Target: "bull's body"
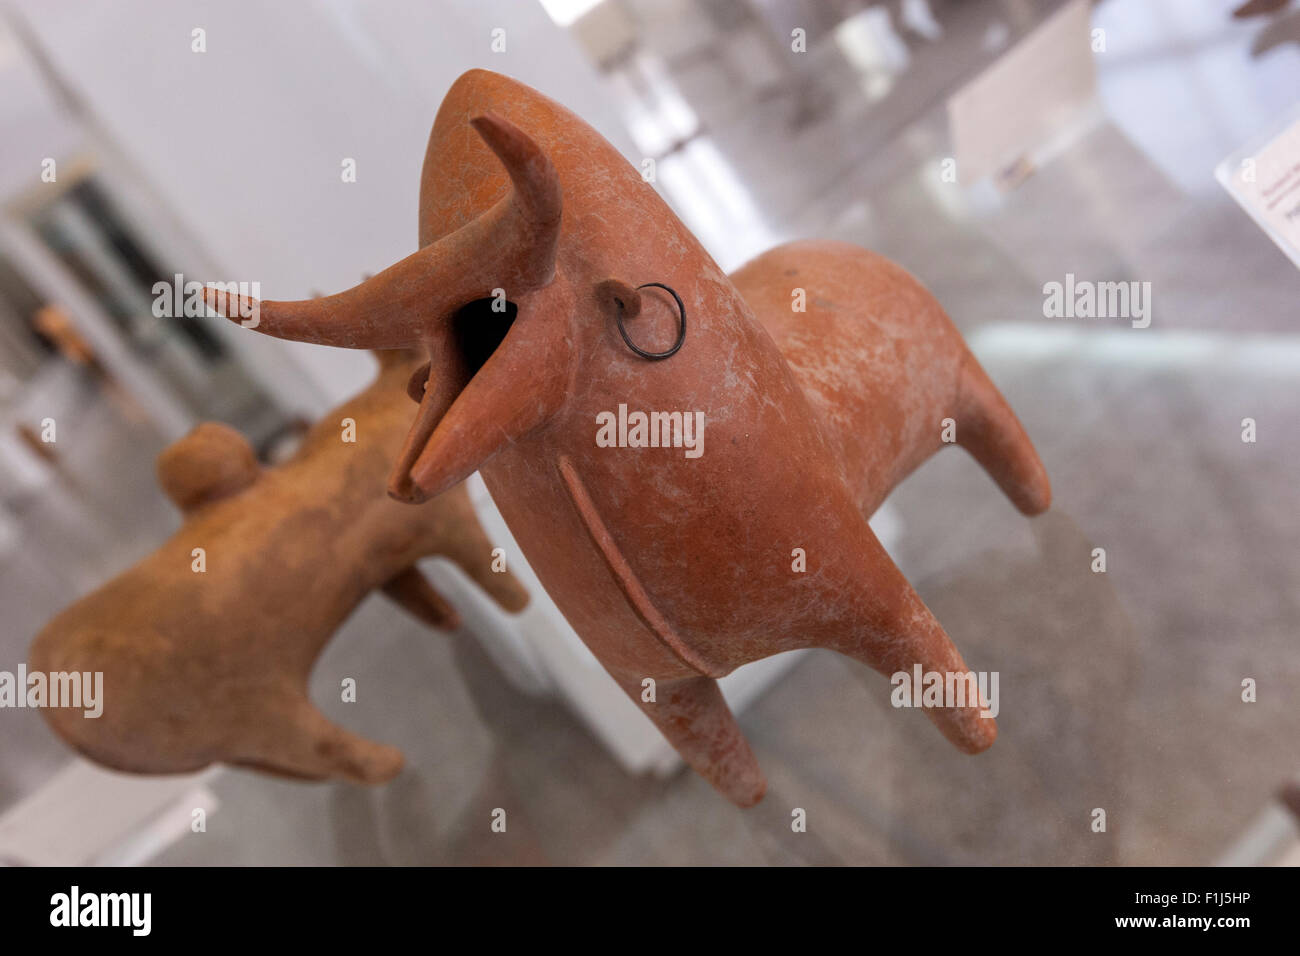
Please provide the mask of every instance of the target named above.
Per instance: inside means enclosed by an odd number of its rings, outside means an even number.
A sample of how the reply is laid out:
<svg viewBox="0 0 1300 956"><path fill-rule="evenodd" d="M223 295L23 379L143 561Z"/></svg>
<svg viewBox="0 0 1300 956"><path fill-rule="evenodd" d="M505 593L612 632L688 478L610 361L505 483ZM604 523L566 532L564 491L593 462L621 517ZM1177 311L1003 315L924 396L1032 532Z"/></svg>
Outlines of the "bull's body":
<svg viewBox="0 0 1300 956"><path fill-rule="evenodd" d="M741 664L793 648L830 646L882 670L965 671L960 655L874 538L866 519L895 484L942 444L943 418L955 420L958 440L979 458L1023 511L1043 510L1050 496L1045 475L1024 433L933 298L901 268L860 249L839 243L799 243L772 250L728 278L643 178L593 129L562 107L505 76L474 70L455 82L437 115L426 156L420 201L420 252L352 291L313 303L263 303L265 333L353 347L423 342L432 362L417 418L390 485L395 496L417 501L480 468L497 504L549 594L598 658L696 769L738 804L749 805L763 794L763 778L714 681ZM643 411L704 412L704 454L692 459L679 449L597 447L597 417L623 405ZM518 318L484 362L472 356L450 315L496 288L518 305ZM997 733L976 702L930 713L947 736L966 751L981 751ZM615 321L619 309L643 348L660 351L672 343L678 317L670 298L630 287L661 281L680 294L689 323L684 346L668 360L649 361L625 347ZM805 290L806 312L792 309L796 289ZM806 555L806 570L797 569L796 548Z"/></svg>

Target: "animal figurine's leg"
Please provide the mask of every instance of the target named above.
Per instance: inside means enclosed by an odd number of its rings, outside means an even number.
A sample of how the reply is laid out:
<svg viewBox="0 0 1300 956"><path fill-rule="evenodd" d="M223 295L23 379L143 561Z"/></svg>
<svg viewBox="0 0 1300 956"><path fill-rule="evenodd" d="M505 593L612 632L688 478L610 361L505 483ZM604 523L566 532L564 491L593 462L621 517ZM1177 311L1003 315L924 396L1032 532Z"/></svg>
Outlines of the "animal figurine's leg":
<svg viewBox="0 0 1300 956"><path fill-rule="evenodd" d="M316 780L337 778L357 783L373 784L387 782L401 770L404 759L399 749L362 738L334 724L311 703L304 691L287 690L273 693L254 721L250 720L240 730L237 753L228 762L287 776Z"/></svg>
<svg viewBox="0 0 1300 956"><path fill-rule="evenodd" d="M433 586L418 568L411 566L397 573L383 585L383 593L418 620L434 628L444 630L457 630L461 624L460 616Z"/></svg>
<svg viewBox="0 0 1300 956"><path fill-rule="evenodd" d="M1051 489L1047 474L1028 436L1007 402L972 355L967 353L960 373L956 436L957 442L973 456L1019 510L1026 515L1035 515L1047 510L1051 502Z"/></svg>
<svg viewBox="0 0 1300 956"><path fill-rule="evenodd" d="M495 561L496 547L480 523L467 491L462 487L455 495L444 494L440 504L447 530L431 555L446 558L454 563L502 608L511 613L521 611L529 602L528 592L516 577Z"/></svg>
<svg viewBox="0 0 1300 956"><path fill-rule="evenodd" d="M915 664L920 664L923 673L966 674L969 669L947 634L888 555L864 520L848 544L836 541L837 556L823 572L834 579L839 592L834 614L810 634L812 645L835 650L860 661L886 676L905 671L912 678ZM998 735L994 718L980 717L981 703L977 698L960 706L925 707L927 714L945 736L964 753L978 753L988 748Z"/></svg>
<svg viewBox="0 0 1300 956"><path fill-rule="evenodd" d="M751 807L765 794L766 781L755 757L727 704L716 679L701 676L656 682L654 702L643 701L642 678L616 677L620 685L650 718L688 765L731 801L741 807Z"/></svg>

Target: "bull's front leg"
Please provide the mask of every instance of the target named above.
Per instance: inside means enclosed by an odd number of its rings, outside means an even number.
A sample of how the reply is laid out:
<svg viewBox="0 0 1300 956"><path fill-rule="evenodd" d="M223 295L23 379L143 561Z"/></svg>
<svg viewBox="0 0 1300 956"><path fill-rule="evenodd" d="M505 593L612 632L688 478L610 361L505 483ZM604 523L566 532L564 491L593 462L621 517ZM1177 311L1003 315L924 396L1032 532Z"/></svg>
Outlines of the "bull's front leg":
<svg viewBox="0 0 1300 956"><path fill-rule="evenodd" d="M700 676L654 682L652 695L648 695L643 676L613 674L616 681L656 726L689 766L740 808L754 806L766 792L766 780L752 751L726 701L716 680Z"/></svg>

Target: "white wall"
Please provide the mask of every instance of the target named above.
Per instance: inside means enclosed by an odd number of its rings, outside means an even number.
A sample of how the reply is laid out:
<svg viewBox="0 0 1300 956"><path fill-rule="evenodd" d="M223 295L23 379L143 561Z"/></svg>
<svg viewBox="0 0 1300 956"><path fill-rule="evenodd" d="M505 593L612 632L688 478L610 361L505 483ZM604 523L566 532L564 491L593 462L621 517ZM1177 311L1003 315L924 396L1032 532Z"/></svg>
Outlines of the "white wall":
<svg viewBox="0 0 1300 956"><path fill-rule="evenodd" d="M115 0L113 4L9 0L43 44L57 71L209 252L224 275L195 277L260 281L264 298L303 298L312 290L335 293L415 250L419 175L429 129L442 95L457 75L474 66L505 71L573 108L631 157L631 145L593 67L535 0L379 0L293 0L268 4L241 0ZM280 350L302 364L321 392L321 409L351 394L368 380L373 365L364 354L255 338L248 334L252 348ZM341 183L340 164L345 156L357 160L358 182ZM191 30L206 29L207 53L191 52ZM506 29L506 52L491 52L491 29Z"/></svg>

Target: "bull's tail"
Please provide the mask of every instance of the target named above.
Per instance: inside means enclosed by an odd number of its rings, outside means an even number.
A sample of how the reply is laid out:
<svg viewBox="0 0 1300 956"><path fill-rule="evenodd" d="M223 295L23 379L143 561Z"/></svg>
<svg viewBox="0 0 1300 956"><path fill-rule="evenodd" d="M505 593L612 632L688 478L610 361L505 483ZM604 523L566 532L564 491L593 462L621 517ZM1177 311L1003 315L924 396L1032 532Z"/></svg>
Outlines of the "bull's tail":
<svg viewBox="0 0 1300 956"><path fill-rule="evenodd" d="M1047 474L1026 432L1004 398L974 357L967 352L960 376L956 441L973 456L1019 510L1028 515L1035 515L1047 510L1051 502L1051 489Z"/></svg>

